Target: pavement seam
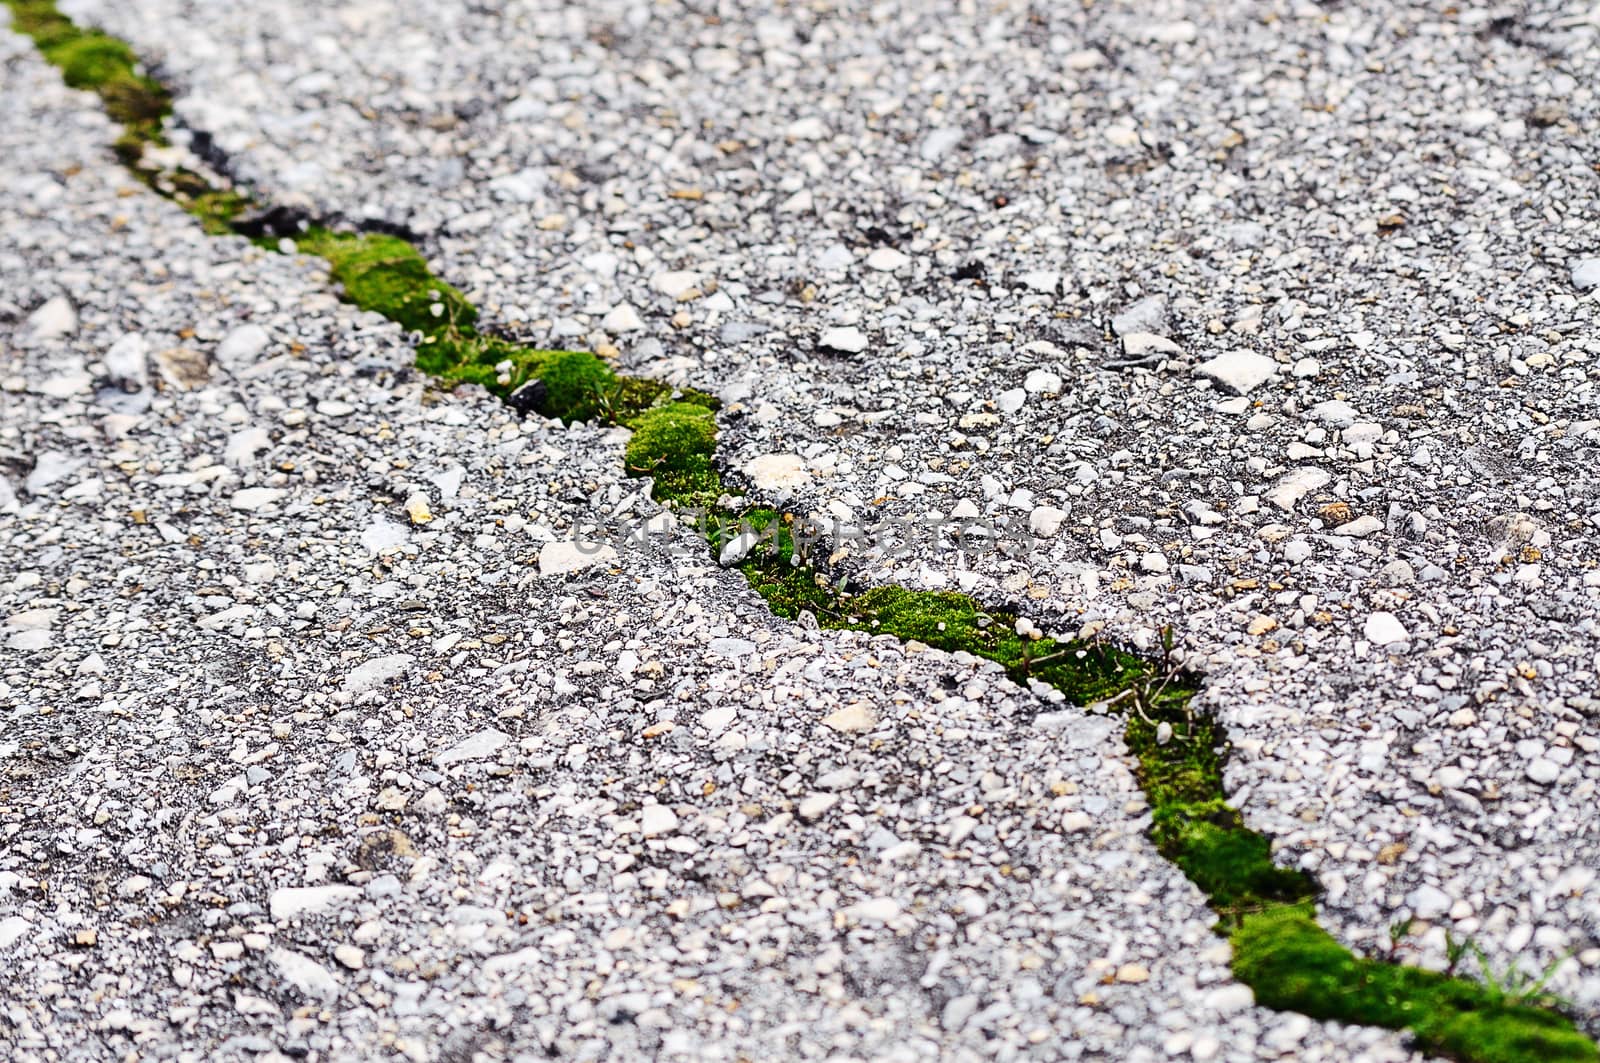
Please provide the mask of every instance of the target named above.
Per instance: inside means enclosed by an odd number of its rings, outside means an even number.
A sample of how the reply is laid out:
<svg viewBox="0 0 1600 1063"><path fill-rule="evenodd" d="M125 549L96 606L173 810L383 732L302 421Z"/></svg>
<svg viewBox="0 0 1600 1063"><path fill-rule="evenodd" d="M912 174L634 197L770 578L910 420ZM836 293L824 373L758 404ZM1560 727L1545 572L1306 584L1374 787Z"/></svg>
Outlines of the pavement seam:
<svg viewBox="0 0 1600 1063"><path fill-rule="evenodd" d="M1151 840L1205 895L1234 947L1233 971L1263 1005L1333 1020L1412 1031L1420 1048L1472 1063L1600 1059L1594 1043L1579 1033L1537 986L1522 991L1357 956L1316 925L1314 883L1308 874L1274 865L1269 838L1250 830L1226 799L1221 775L1229 744L1216 718L1189 710L1197 680L1167 660L1152 663L1103 640L1056 642L1014 612L985 608L967 595L878 587L848 594L803 563L792 515L765 509L728 507L715 458L717 401L705 394L623 374L587 352L534 350L476 328L477 310L460 291L434 275L412 241L388 232L347 232L259 204L236 188L218 188L197 170L181 164L166 168L146 162L146 147L168 148L162 124L170 111L171 92L142 70L126 42L73 24L48 0L7 0L16 30L28 34L73 87L95 91L125 130L115 146L118 157L146 186L184 207L211 234L249 234L271 249L322 256L349 302L392 319L417 336L417 365L445 384L479 383L517 409L567 421L599 419L635 430L625 458L629 475L654 477L652 496L695 525L723 566L738 566L776 613L794 620L809 612L818 626L882 634L996 661L1021 686L1038 679L1083 705L1123 711L1126 743L1140 761L1139 780L1153 808Z"/></svg>

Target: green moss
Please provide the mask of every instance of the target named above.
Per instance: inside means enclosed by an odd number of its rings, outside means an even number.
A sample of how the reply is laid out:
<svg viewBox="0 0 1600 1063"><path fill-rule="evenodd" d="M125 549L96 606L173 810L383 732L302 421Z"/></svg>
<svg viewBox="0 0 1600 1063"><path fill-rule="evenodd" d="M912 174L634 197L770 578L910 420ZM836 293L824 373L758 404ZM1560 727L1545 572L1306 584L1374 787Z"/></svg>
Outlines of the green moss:
<svg viewBox="0 0 1600 1063"><path fill-rule="evenodd" d="M1173 861L1206 896L1210 905L1231 920L1273 901L1295 901L1313 896L1316 888L1304 872L1282 867L1273 862L1270 841L1264 836L1248 829L1237 811L1219 799L1204 803L1156 805L1153 812L1151 836L1164 856Z"/></svg>
<svg viewBox="0 0 1600 1063"><path fill-rule="evenodd" d="M532 375L544 385L547 396L540 411L567 421L592 421L609 409L609 399L616 381L616 374L608 364L593 354L574 351L546 352L530 369Z"/></svg>
<svg viewBox="0 0 1600 1063"><path fill-rule="evenodd" d="M1178 696L1154 700L1129 715L1124 740L1139 760L1139 778L1152 806L1151 839L1206 895L1211 906L1231 925L1244 913L1274 904L1307 900L1315 896L1315 885L1305 872L1279 867L1273 860L1269 839L1247 828L1238 812L1226 803L1223 782L1227 745L1213 718L1192 716L1184 692ZM1167 739L1161 742L1161 724L1170 728Z"/></svg>
<svg viewBox="0 0 1600 1063"><path fill-rule="evenodd" d="M747 560L739 565L739 569L754 589L768 604L775 615L792 620L797 619L804 612L810 612L822 626L831 627L841 615L840 594L810 566L792 564L792 553L786 554L780 550L774 554L764 554Z"/></svg>
<svg viewBox="0 0 1600 1063"><path fill-rule="evenodd" d="M532 380L543 384L543 396L532 407L538 414L567 422L595 420L631 426L641 415L673 401L715 410L716 400L700 392L678 389L655 381L619 376L611 365L589 352L529 349L497 337L460 329L423 340L418 349L418 367L447 383L476 383L505 398Z"/></svg>
<svg viewBox="0 0 1600 1063"><path fill-rule="evenodd" d="M499 382L500 372L497 367L508 361L516 364L526 360L529 352L497 337L486 337L473 332L463 334L459 332L453 335L440 335L424 338L417 346L416 362L419 369L447 384L477 383L502 395L510 390L510 386Z"/></svg>
<svg viewBox="0 0 1600 1063"><path fill-rule="evenodd" d="M719 556L724 545L736 536L748 532L756 534L759 540L737 567L776 615L794 620L803 612L810 611L824 627L842 626L846 615L842 606L843 595L806 562L795 535L793 516L765 508L751 508L735 514L717 510L708 514L703 530L710 544L712 556Z"/></svg>
<svg viewBox="0 0 1600 1063"><path fill-rule="evenodd" d="M66 40L45 50L46 57L61 68L64 80L73 88L94 89L115 80L129 78L135 75L135 60L131 49L122 41L97 33L87 33L80 36Z"/></svg>
<svg viewBox="0 0 1600 1063"><path fill-rule="evenodd" d="M152 143L163 144L165 139L161 131L161 124L170 111L170 96L159 84L144 76L131 75L111 79L99 85L97 90L110 117L126 127L132 134Z"/></svg>
<svg viewBox="0 0 1600 1063"><path fill-rule="evenodd" d="M1317 925L1309 905L1281 905L1246 916L1231 936L1234 974L1255 991L1257 1002L1276 1009L1297 1011L1315 1018L1413 1031L1420 1049L1472 1063L1550 1063L1597 1060L1596 1046L1559 1015L1506 997L1489 986L1430 972L1356 957Z"/></svg>
<svg viewBox="0 0 1600 1063"><path fill-rule="evenodd" d="M179 203L198 220L203 230L210 235L225 235L233 232L233 223L250 208L250 201L248 197L232 189L215 189L204 185L196 191L175 196Z"/></svg>
<svg viewBox="0 0 1600 1063"><path fill-rule="evenodd" d="M686 402L674 402L647 410L632 419L633 434L625 451L626 468L630 475L641 476L648 475L654 478L653 498L711 510L722 492L721 480L712 463L717 431L714 413L704 406Z"/></svg>
<svg viewBox="0 0 1600 1063"><path fill-rule="evenodd" d="M714 399L702 393L623 376L591 353L533 350L475 331L476 311L461 292L433 275L418 250L396 236L340 234L315 227L298 238L299 249L326 259L347 300L421 334L417 366L446 383L476 383L507 397L532 380L543 384L536 411L568 421L602 419L634 428L625 456L629 474L653 476L656 499L704 510L706 536L714 552L744 529L765 533L765 540L738 565L779 616L812 612L823 626L887 634L996 661L1017 681L1046 681L1075 702L1121 709L1127 718L1126 740L1152 808L1151 838L1203 892L1232 934L1235 972L1264 1005L1324 1018L1414 1031L1421 1048L1477 1063L1596 1061L1596 1047L1560 1016L1495 987L1356 957L1315 924L1310 877L1274 864L1269 839L1250 830L1226 800L1222 781L1228 744L1215 719L1190 712L1191 679L1100 642L1067 642L1018 636L1016 614L983 608L967 595L882 588L847 597L805 563L790 517L765 508L730 514L716 506L724 490L713 460L717 434ZM134 54L122 41L77 27L48 0L7 0L16 30L29 35L70 85L98 92L109 114L123 126L116 153L142 180L195 215L208 232L226 232L251 203L185 170L159 172L144 165L145 147L160 143L171 97L159 84L139 73Z"/></svg>
<svg viewBox="0 0 1600 1063"><path fill-rule="evenodd" d="M677 403L696 406L713 412L720 408L720 403L712 396L696 389L675 387L656 381L637 377L617 376L607 398L612 421L631 427L641 414L669 403Z"/></svg>
<svg viewBox="0 0 1600 1063"><path fill-rule="evenodd" d="M982 608L974 599L960 593L912 591L892 586L872 589L849 600L849 622L844 626L916 640L947 651L961 651L998 662L1019 683L1035 678L1056 687L1077 704L1087 704L1109 698L1149 675L1150 669L1140 658L1101 643L1036 639L1018 634L1016 613Z"/></svg>
<svg viewBox="0 0 1600 1063"><path fill-rule="evenodd" d="M58 10L53 0L5 0L12 13L12 28L31 37L45 58L61 70L64 81L73 87L97 92L111 118L125 127L116 147L119 158L130 165L137 164L146 144L164 144L162 122L170 110L170 96L160 84L138 72L137 58L127 43L99 32L82 30Z"/></svg>
<svg viewBox="0 0 1600 1063"><path fill-rule="evenodd" d="M30 36L41 50L52 48L82 36L82 31L68 18L57 9L55 0L5 0L12 13L12 28L18 32Z"/></svg>
<svg viewBox="0 0 1600 1063"><path fill-rule="evenodd" d="M683 395L658 382L619 377L611 365L590 352L531 349L475 331L477 311L460 291L431 273L424 258L408 242L389 235L340 233L314 227L296 240L298 249L328 260L331 274L343 287L346 299L360 307L377 312L424 336L417 353L418 367L450 384L474 383L506 398L530 381L542 384L542 397L531 406L539 414L569 422L598 420L631 425L678 395L678 403L705 413L716 404L700 392ZM696 469L668 469L679 474L710 472L709 455Z"/></svg>
<svg viewBox="0 0 1600 1063"><path fill-rule="evenodd" d="M896 587L874 588L850 600L852 627L912 639L949 651L963 651L1009 664L1021 656L1021 639L1012 631L1004 631L966 595L943 592L918 592Z"/></svg>
<svg viewBox="0 0 1600 1063"><path fill-rule="evenodd" d="M1140 779L1152 807L1151 835L1161 852L1181 868L1233 930L1236 975L1255 989L1260 1004L1322 1018L1413 1031L1421 1048L1473 1063L1532 1063L1537 1060L1595 1060L1595 1046L1558 1014L1511 999L1479 983L1355 957L1316 925L1311 901L1316 889L1308 874L1274 864L1269 839L1247 828L1240 814L1226 802L1222 775L1229 746L1214 719L1190 711L1191 680L1104 645L1028 639L1015 634L1015 615L983 608L965 595L880 588L843 601L844 620L825 624L887 633L997 661L1016 679L1043 678L1080 704L1101 701L1126 713L1126 742L1140 762Z"/></svg>
<svg viewBox="0 0 1600 1063"><path fill-rule="evenodd" d="M336 233L324 228L312 228L296 240L297 248L328 260L332 277L343 286L346 299L362 309L373 311L427 337L470 335L477 312L461 292L433 275L421 254L407 241L385 234Z"/></svg>

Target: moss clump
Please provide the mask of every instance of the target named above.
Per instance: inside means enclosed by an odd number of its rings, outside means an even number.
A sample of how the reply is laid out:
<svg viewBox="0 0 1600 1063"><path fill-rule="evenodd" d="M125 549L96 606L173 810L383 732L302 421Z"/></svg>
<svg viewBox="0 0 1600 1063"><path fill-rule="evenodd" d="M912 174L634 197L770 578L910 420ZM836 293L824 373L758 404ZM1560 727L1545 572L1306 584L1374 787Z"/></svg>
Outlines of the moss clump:
<svg viewBox="0 0 1600 1063"><path fill-rule="evenodd" d="M54 0L6 0L15 30L31 37L45 58L62 70L63 79L72 87L93 91L100 96L109 116L125 128L117 144L118 157L131 166L137 163L146 144L165 145L161 123L170 111L170 96L160 84L139 72L136 57L127 43L99 32L81 29L57 9Z"/></svg>
<svg viewBox="0 0 1600 1063"><path fill-rule="evenodd" d="M1511 998L1488 986L1427 971L1356 957L1317 925L1309 905L1280 905L1246 916L1232 934L1234 975L1253 988L1258 1002L1276 1009L1297 1011L1317 1019L1412 1030L1420 1049L1472 1063L1592 1063L1597 1059L1596 1046L1559 1015Z"/></svg>
<svg viewBox="0 0 1600 1063"><path fill-rule="evenodd" d="M1161 699L1129 715L1124 739L1140 761L1139 778L1153 809L1151 837L1163 855L1174 862L1205 893L1211 906L1231 924L1243 913L1273 904L1309 900L1316 894L1314 883L1304 872L1281 867L1273 862L1269 839L1247 828L1238 812L1226 803L1222 776L1228 746L1213 718L1192 716L1185 697ZM1167 740L1161 741L1161 723L1171 728Z"/></svg>
<svg viewBox="0 0 1600 1063"><path fill-rule="evenodd" d="M1174 862L1206 896L1210 905L1228 918L1237 918L1243 913L1270 901L1293 901L1313 897L1316 888L1304 872L1279 866L1273 860L1269 839L1247 828L1238 812L1220 798L1205 802L1156 804L1153 813L1151 835L1161 853ZM1148 773L1147 756L1141 756L1141 773Z"/></svg>
<svg viewBox="0 0 1600 1063"><path fill-rule="evenodd" d="M626 468L630 475L654 477L653 497L660 501L671 501L680 505L712 509L722 492L721 480L712 463L717 431L714 413L703 405L685 402L674 402L645 411L632 419L633 435L625 451Z"/></svg>
<svg viewBox="0 0 1600 1063"><path fill-rule="evenodd" d="M385 234L338 233L315 227L296 240L297 248L328 260L332 277L343 286L346 298L356 306L382 314L408 330L420 332L429 338L471 334L477 311L459 290L432 275L424 258L407 241Z"/></svg>
<svg viewBox="0 0 1600 1063"><path fill-rule="evenodd" d="M961 651L998 662L1018 683L1037 678L1057 688L1078 704L1087 704L1109 698L1149 675L1149 666L1136 656L1100 643L1068 642L1018 635L1016 613L985 609L969 596L957 593L912 591L892 586L870 590L848 600L849 619L843 626L916 640L947 651Z"/></svg>
<svg viewBox="0 0 1600 1063"><path fill-rule="evenodd" d="M574 351L545 352L527 367L530 374L544 385L546 394L541 412L569 421L587 421L599 418L603 412L610 412L610 397L616 384L616 374L608 364L593 354Z"/></svg>
<svg viewBox="0 0 1600 1063"><path fill-rule="evenodd" d="M96 89L113 81L133 77L136 64L132 50L122 41L97 33L89 32L51 47L46 52L47 57L61 68L64 80L71 88Z"/></svg>
<svg viewBox="0 0 1600 1063"><path fill-rule="evenodd" d="M528 383L536 382L543 387L525 406L522 398L513 401L520 408L568 422L596 420L630 426L638 417L652 409L676 401L712 410L718 405L711 396L689 389L677 389L659 382L618 375L612 366L589 352L524 348L506 339L458 329L424 339L418 347L417 366L448 384L476 383L507 399Z"/></svg>
<svg viewBox="0 0 1600 1063"><path fill-rule="evenodd" d="M524 409L569 422L594 419L606 411L605 397L617 381L613 370L596 356L583 352L524 348L508 340L457 327L424 339L418 348L417 365L426 372L449 384L476 383L505 399L531 381L543 384L536 401L530 399Z"/></svg>

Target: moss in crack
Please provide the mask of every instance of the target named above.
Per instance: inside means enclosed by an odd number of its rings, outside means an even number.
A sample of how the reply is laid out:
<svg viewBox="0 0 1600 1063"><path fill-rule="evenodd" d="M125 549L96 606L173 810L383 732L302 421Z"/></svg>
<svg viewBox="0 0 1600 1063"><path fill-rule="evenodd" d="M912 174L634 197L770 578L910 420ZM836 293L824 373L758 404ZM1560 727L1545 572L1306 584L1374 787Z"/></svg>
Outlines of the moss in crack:
<svg viewBox="0 0 1600 1063"><path fill-rule="evenodd" d="M916 640L947 651L962 651L1000 663L1018 683L1034 678L1052 685L1077 704L1090 704L1108 699L1150 676L1150 667L1141 658L1100 642L1054 640L1018 633L1018 616L1010 611L986 609L969 596L960 593L915 591L894 587L873 589L849 599L847 627ZM1179 688L1174 687L1171 697L1178 697Z"/></svg>
<svg viewBox="0 0 1600 1063"><path fill-rule="evenodd" d="M1228 746L1213 718L1193 714L1188 706L1195 687L1194 678L1099 641L1059 641L1018 632L1018 617L1009 611L985 609L965 594L912 591L887 586L848 599L845 626L917 640L948 651L962 651L1000 663L1015 682L1045 681L1079 705L1103 704L1126 715L1125 742L1139 761L1140 780L1152 807L1152 840L1206 895L1214 909L1235 923L1241 913L1273 904L1311 899L1315 889L1308 875L1274 864L1269 839L1246 828L1239 813L1226 803L1222 772Z"/></svg>
<svg viewBox="0 0 1600 1063"><path fill-rule="evenodd" d="M655 408L671 403L694 405L715 413L720 407L719 400L707 393L690 387L676 387L645 378L618 375L610 385L604 398L604 412L609 421L631 427L639 416Z"/></svg>
<svg viewBox="0 0 1600 1063"><path fill-rule="evenodd" d="M135 59L131 49L124 42L98 33L88 32L62 42L46 50L47 57L62 69L63 79L70 87L95 90L113 83L137 78Z"/></svg>
<svg viewBox="0 0 1600 1063"><path fill-rule="evenodd" d="M1152 838L1203 891L1232 934L1235 973L1265 1005L1347 1022L1411 1029L1422 1048L1476 1063L1597 1060L1595 1046L1539 997L1520 997L1483 984L1357 957L1316 926L1309 877L1273 864L1269 841L1248 829L1226 800L1221 778L1228 745L1215 719L1190 713L1188 678L1101 643L1063 642L1020 635L1014 613L984 609L965 595L884 588L846 597L801 563L790 519L771 510L718 511L722 483L711 457L716 443L715 402L707 395L622 376L591 354L532 350L475 331L476 311L462 293L433 275L413 245L392 236L344 234L313 228L298 239L301 249L325 257L349 300L422 334L417 365L445 382L477 382L506 397L533 380L543 385L537 412L566 420L602 418L636 430L626 452L629 473L655 476L655 498L712 514L706 535L715 549L740 530L770 531L771 548L750 554L739 566L777 614L793 617L810 610L822 625L889 634L998 661L1014 679L1047 681L1076 703L1120 706L1128 719L1126 736L1152 807ZM140 72L131 49L111 36L79 29L48 0L7 0L16 30L29 35L70 84L97 92L110 115L123 126L117 154L150 187L190 210L210 232L228 231L249 200L184 170L159 171L144 164L145 147L161 144L171 97L161 85Z"/></svg>
<svg viewBox="0 0 1600 1063"><path fill-rule="evenodd" d="M1151 840L1198 886L1221 917L1218 930L1232 931L1235 976L1254 989L1261 1004L1325 1019L1412 1031L1420 1048L1471 1063L1533 1063L1546 1060L1595 1062L1596 1046L1542 1000L1514 1000L1490 985L1355 956L1315 924L1313 881L1306 873L1274 864L1269 839L1249 829L1226 800L1222 777L1229 745L1214 717L1191 712L1192 680L1173 669L1098 643L1066 643L1017 635L1015 615L982 608L966 595L879 588L843 601L848 616L838 625L891 634L997 661L1015 680L1043 679L1082 705L1097 702L1126 714L1126 744L1139 760L1139 778L1152 807Z"/></svg>
<svg viewBox="0 0 1600 1063"><path fill-rule="evenodd" d="M630 475L654 477L653 498L708 512L713 511L722 492L721 479L712 462L717 433L715 413L703 405L686 402L673 402L647 410L629 419L634 433L625 450L626 468Z"/></svg>
<svg viewBox="0 0 1600 1063"><path fill-rule="evenodd" d="M1278 1009L1297 1011L1315 1018L1413 1031L1419 1049L1474 1063L1592 1063L1597 1059L1596 1046L1559 1015L1498 992L1494 987L1429 971L1357 957L1318 926L1309 904L1277 905L1245 916L1231 935L1235 976L1253 988L1259 1003Z"/></svg>
<svg viewBox="0 0 1600 1063"><path fill-rule="evenodd" d="M987 609L965 594L884 587L844 596L806 566L794 564L796 546L787 515L759 508L736 515L714 510L703 529L714 553L741 532L757 533L764 540L739 567L777 614L792 618L808 609L823 627L864 630L996 661L1015 681L1044 680L1078 704L1100 704L1125 714L1127 747L1139 760L1139 779L1152 807L1151 840L1200 889L1220 916L1219 931L1232 931L1236 975L1268 1006L1325 1018L1413 1031L1421 1047L1474 1063L1531 1063L1535 1060L1593 1060L1595 1047L1556 1012L1497 998L1490 986L1356 957L1317 926L1312 905L1316 885L1305 872L1276 865L1268 838L1249 829L1225 796L1223 773L1229 746L1214 717L1192 713L1193 677L1101 642L1061 641L1019 633L1016 613ZM659 499L702 503L713 488L683 490L674 478L676 467L708 472L716 431L709 414L663 413L642 426L628 452L631 471L656 471Z"/></svg>
<svg viewBox="0 0 1600 1063"><path fill-rule="evenodd" d="M296 236L296 249L326 259L348 302L380 314L419 334L418 367L447 383L477 383L506 398L532 380L540 383L536 399L518 407L567 421L600 419L623 424L673 400L714 410L716 404L708 395L647 380L621 377L603 360L584 352L533 350L476 331L477 311L462 292L433 274L423 256L408 242L394 235L346 232L315 225ZM235 223L255 207L247 193L211 183L209 179L184 167L161 169L148 163L146 147L167 145L162 126L171 109L170 95L162 85L140 72L136 56L127 43L100 32L80 28L58 10L54 0L5 0L18 30L32 37L43 56L60 68L67 84L97 92L110 116L124 127L115 145L120 160L150 188L189 211L209 234L235 232ZM279 239L257 238L258 244L277 251Z"/></svg>
<svg viewBox="0 0 1600 1063"><path fill-rule="evenodd" d="M97 31L82 29L59 11L53 0L7 0L14 30L29 36L47 60L61 69L64 81L72 87L97 92L109 116L125 128L117 143L118 158L131 166L137 163L146 144L165 145L161 123L170 111L170 95L159 83L140 72L135 54L125 42Z"/></svg>
<svg viewBox="0 0 1600 1063"><path fill-rule="evenodd" d="M736 566L777 615L793 620L807 610L828 626L838 626L843 617L839 594L811 566L796 562L799 552L791 515L758 507L735 512L722 507L723 483L713 461L716 439L715 400L703 393L689 392L664 405L653 405L623 420L634 432L624 455L629 475L653 477L652 497L697 520L699 533L706 539L715 558L734 537L751 532L759 541ZM645 391L633 400L635 406L650 396Z"/></svg>
<svg viewBox="0 0 1600 1063"><path fill-rule="evenodd" d="M425 337L418 344L416 358L418 368L446 385L477 384L493 391L504 392L508 386L500 382L501 372L498 367L507 362L517 363L525 358L527 352L497 337L457 334Z"/></svg>
<svg viewBox="0 0 1600 1063"><path fill-rule="evenodd" d="M216 235L231 231L232 223L249 205L248 197L233 189L217 189L201 176L183 168L163 169L149 162L146 148L168 146L164 125L171 112L171 96L163 85L140 71L138 60L128 43L98 31L81 29L57 10L53 0L5 0L13 14L13 28L30 35L45 58L61 69L64 82L73 87L97 93L107 114L123 128L113 146L119 160L140 180L196 217L208 233Z"/></svg>
<svg viewBox="0 0 1600 1063"><path fill-rule="evenodd" d="M195 217L205 232L210 235L226 235L234 232L233 223L250 208L251 202L248 196L231 189L216 189L205 187L195 192L179 193L175 196L188 212Z"/></svg>
<svg viewBox="0 0 1600 1063"><path fill-rule="evenodd" d="M295 240L298 249L328 260L332 277L343 286L345 297L358 307L381 314L405 328L431 338L471 337L477 311L460 291L433 275L421 254L409 242L384 234L337 233L325 228L312 228Z"/></svg>
<svg viewBox="0 0 1600 1063"><path fill-rule="evenodd" d="M711 514L704 530L714 556L719 555L726 544L736 536L748 533L756 537L756 542L737 567L775 614L786 619L798 619L803 612L810 612L822 626L839 626L845 615L841 592L805 561L804 552L797 537L793 515L758 507L735 513L720 510Z"/></svg>
<svg viewBox="0 0 1600 1063"><path fill-rule="evenodd" d="M525 408L568 422L598 420L630 426L655 410L675 403L704 413L717 407L710 395L647 380L619 376L612 366L591 352L531 349L499 337L482 334L476 329L477 311L463 293L434 274L421 254L409 242L388 234L340 233L314 226L295 240L297 249L328 260L332 277L342 285L347 300L364 309L374 311L423 336L416 355L419 368L444 382L479 384L506 399L534 381L539 385ZM681 475L709 470L709 458L693 471L667 463L663 468Z"/></svg>
<svg viewBox="0 0 1600 1063"><path fill-rule="evenodd" d="M545 387L544 407L567 421L586 421L598 419L605 413L610 420L616 420L616 412L611 409L610 398L617 390L617 376L612 367L592 353L571 351L541 352L535 363L528 366L528 372Z"/></svg>
<svg viewBox="0 0 1600 1063"><path fill-rule="evenodd" d="M748 559L737 566L755 591L765 600L774 614L789 620L798 619L802 613L810 612L824 628L837 626L835 622L843 615L840 592L809 566L793 564L793 554L780 551Z"/></svg>
<svg viewBox="0 0 1600 1063"><path fill-rule="evenodd" d="M1000 663L1015 682L1044 681L1080 705L1100 704L1123 713L1127 721L1124 741L1139 761L1140 780L1153 809L1151 838L1205 893L1212 906L1232 925L1243 913L1281 902L1311 899L1316 889L1307 874L1274 864L1269 839L1248 829L1237 811L1226 803L1222 772L1229 747L1213 717L1195 715L1188 704L1195 689L1193 676L1098 641L1060 641L1019 632L1016 613L984 608L965 594L913 591L886 586L846 600L847 618L839 625L916 640L949 651L962 651Z"/></svg>
<svg viewBox="0 0 1600 1063"><path fill-rule="evenodd" d="M1239 812L1226 803L1223 773L1229 746L1213 717L1191 713L1187 691L1174 696L1153 697L1137 692L1129 696L1125 742L1139 760L1139 779L1152 807L1151 837L1163 855L1176 864L1201 890L1229 927L1246 913L1279 903L1311 900L1316 894L1315 884L1305 872L1282 867L1273 862L1270 840L1246 827Z"/></svg>

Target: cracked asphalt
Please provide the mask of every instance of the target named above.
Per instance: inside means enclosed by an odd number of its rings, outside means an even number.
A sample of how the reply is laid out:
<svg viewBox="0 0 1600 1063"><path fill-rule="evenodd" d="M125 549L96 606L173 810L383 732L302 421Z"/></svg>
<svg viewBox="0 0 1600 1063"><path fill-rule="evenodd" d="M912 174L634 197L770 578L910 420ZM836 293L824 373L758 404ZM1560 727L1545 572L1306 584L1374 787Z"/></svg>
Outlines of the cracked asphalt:
<svg viewBox="0 0 1600 1063"><path fill-rule="evenodd" d="M1499 9L1353 3L969 4L112 4L71 0L62 10L128 40L174 89L179 143L201 131L263 200L402 226L495 327L539 346L577 346L722 397L720 463L749 500L816 518L831 567L865 584L964 590L1066 636L1099 632L1152 650L1168 624L1235 745L1226 782L1246 821L1324 885L1323 922L1357 950L1442 968L1447 934L1476 941L1494 971L1544 972L1590 1034L1600 1032L1600 837L1590 810L1600 776L1599 208L1600 9L1540 1ZM66 88L23 37L0 34L0 871L0 1040L15 1058L1410 1059L1401 1035L1270 1012L1232 979L1205 900L1144 838L1149 813L1111 721L1014 685L985 661L780 620L622 474L624 431L520 419L482 393L429 390L396 326L339 302L320 262L210 236L119 168L97 100ZM991 526L991 537L886 539L884 527Z"/></svg>

